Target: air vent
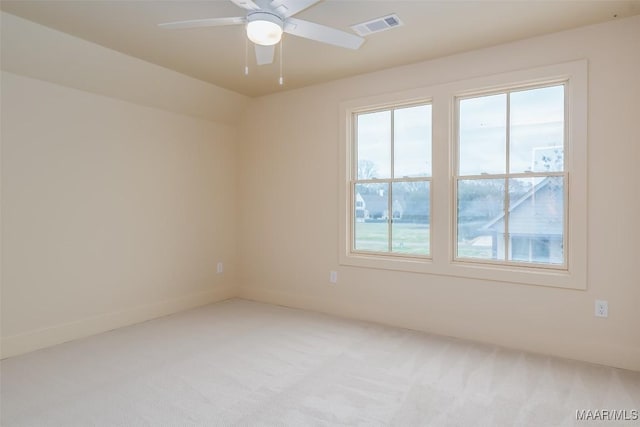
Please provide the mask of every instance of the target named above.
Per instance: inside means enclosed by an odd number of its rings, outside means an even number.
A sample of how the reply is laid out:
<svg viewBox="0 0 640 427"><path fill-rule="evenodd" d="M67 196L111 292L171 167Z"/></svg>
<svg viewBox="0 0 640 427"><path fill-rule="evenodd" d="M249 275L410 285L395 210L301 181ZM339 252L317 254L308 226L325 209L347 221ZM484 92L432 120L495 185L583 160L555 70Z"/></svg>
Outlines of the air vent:
<svg viewBox="0 0 640 427"><path fill-rule="evenodd" d="M359 36L364 36L398 27L404 24L396 14L392 14L352 26L351 27Z"/></svg>

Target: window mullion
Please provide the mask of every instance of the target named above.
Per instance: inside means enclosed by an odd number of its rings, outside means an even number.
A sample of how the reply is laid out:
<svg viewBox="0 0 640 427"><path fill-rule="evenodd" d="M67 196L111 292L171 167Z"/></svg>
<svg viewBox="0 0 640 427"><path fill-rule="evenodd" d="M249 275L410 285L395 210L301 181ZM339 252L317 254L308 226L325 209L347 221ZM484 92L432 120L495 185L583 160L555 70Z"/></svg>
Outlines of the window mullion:
<svg viewBox="0 0 640 427"><path fill-rule="evenodd" d="M356 199L356 190L357 180L353 179L350 184L350 197L351 205L349 209L350 215L350 221L351 225L350 230L350 251L355 251L355 239L356 217L356 211L355 207Z"/></svg>
<svg viewBox="0 0 640 427"><path fill-rule="evenodd" d="M390 180L388 184L388 252L391 253L392 251L393 233L392 218L393 220L392 203L392 181L395 177L395 149L394 145L395 141L395 109L391 109L390 143L390 150L391 148L390 159L391 163L390 168L391 173Z"/></svg>
<svg viewBox="0 0 640 427"><path fill-rule="evenodd" d="M509 225L509 214L510 210L509 207L510 203L509 190L510 160L510 128L511 130L510 119L511 114L510 106L511 92L507 92L506 101L507 102L506 109L506 133L505 137L506 142L505 157L505 173L506 171L504 187L504 224L505 228L504 239L504 258L505 262L509 261L510 240Z"/></svg>
<svg viewBox="0 0 640 427"><path fill-rule="evenodd" d="M505 229L504 238L504 258L505 262L509 260L509 253L510 247L509 243L510 239L509 228L509 206L510 202L509 193L509 178L505 176L504 189L505 194L504 201L504 225Z"/></svg>
<svg viewBox="0 0 640 427"><path fill-rule="evenodd" d="M349 177L350 181L349 190L350 194L349 195L349 219L350 225L347 229L349 236L349 250L354 251L356 247L355 239L356 233L356 211L355 207L356 199L356 185L360 177L358 175L358 164L359 160L358 153L358 147L359 141L357 137L358 133L358 115L352 112L351 117L352 127L351 125L350 139L354 142L350 147L351 164L349 170L350 172Z"/></svg>

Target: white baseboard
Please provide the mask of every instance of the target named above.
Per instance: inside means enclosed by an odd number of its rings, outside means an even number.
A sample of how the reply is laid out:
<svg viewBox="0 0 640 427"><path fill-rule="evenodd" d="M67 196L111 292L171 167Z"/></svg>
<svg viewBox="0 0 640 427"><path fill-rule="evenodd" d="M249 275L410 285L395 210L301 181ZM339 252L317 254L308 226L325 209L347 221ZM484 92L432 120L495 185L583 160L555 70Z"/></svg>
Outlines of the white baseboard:
<svg viewBox="0 0 640 427"><path fill-rule="evenodd" d="M3 338L0 341L0 358L5 358L44 348L126 326L186 310L192 308L232 298L237 296L237 287L227 287L202 293L192 294L173 299L165 300L134 307L121 311L104 314L68 323L57 325Z"/></svg>
<svg viewBox="0 0 640 427"><path fill-rule="evenodd" d="M241 288L238 293L239 298L272 304L307 310L354 319L367 321L420 331L432 334L453 337L475 342L481 342L472 336L466 336L462 333L454 333L421 327L404 318L388 315L379 307L370 306L365 307L360 304L356 307L347 301L300 294L258 287L245 286ZM508 337L496 337L491 341L481 341L487 344L545 355L636 371L640 371L640 347L610 348L604 353L598 343L574 342L571 348L552 348L542 343L532 343L526 346L511 344Z"/></svg>

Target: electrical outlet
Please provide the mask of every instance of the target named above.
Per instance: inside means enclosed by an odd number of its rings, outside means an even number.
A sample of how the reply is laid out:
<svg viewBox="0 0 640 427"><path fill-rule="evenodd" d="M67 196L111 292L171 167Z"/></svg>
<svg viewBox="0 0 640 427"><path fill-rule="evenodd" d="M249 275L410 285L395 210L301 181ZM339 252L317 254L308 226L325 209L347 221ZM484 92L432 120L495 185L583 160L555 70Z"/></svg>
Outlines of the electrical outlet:
<svg viewBox="0 0 640 427"><path fill-rule="evenodd" d="M595 316L598 317L607 318L608 316L608 302L603 300L596 300L595 303Z"/></svg>
<svg viewBox="0 0 640 427"><path fill-rule="evenodd" d="M223 267L223 263L222 262L218 262L217 265L217 273L219 274L223 273L224 269Z"/></svg>
<svg viewBox="0 0 640 427"><path fill-rule="evenodd" d="M330 271L329 279L330 283L335 284L336 284L338 279L338 275L337 271Z"/></svg>

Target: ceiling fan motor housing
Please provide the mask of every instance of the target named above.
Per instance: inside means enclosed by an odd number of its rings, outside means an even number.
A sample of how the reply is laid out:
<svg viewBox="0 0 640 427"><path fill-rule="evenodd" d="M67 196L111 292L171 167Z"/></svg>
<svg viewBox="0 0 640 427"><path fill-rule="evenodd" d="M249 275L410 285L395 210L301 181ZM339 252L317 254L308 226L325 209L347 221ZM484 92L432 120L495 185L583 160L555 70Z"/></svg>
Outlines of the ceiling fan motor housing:
<svg viewBox="0 0 640 427"><path fill-rule="evenodd" d="M274 13L266 11L256 11L254 12L250 12L247 16L247 35L250 40L256 44L268 46L273 45L279 42L281 38L283 30L284 22L283 18Z"/></svg>

